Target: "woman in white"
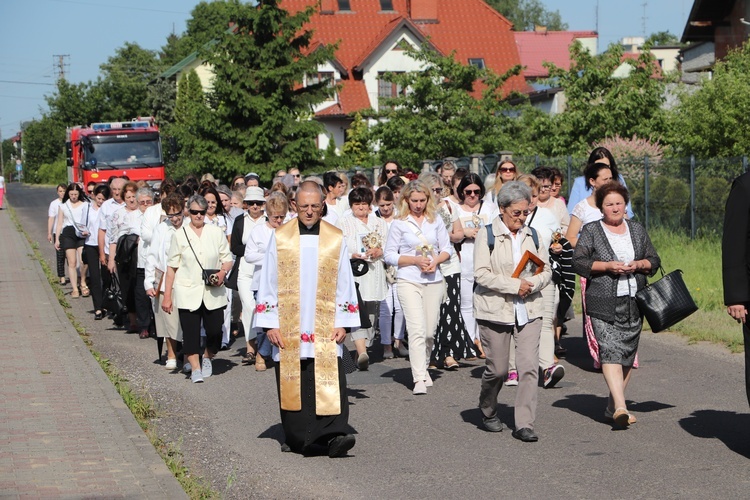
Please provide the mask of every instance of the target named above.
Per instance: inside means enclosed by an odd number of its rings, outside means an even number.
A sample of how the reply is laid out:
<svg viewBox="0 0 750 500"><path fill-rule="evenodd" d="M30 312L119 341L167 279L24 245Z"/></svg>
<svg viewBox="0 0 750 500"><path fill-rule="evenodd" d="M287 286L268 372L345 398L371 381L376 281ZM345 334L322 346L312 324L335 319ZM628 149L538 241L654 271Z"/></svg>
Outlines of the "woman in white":
<svg viewBox="0 0 750 500"><path fill-rule="evenodd" d="M5 189L5 181L4 177L0 174L0 210L4 209L3 208L4 197Z"/></svg>
<svg viewBox="0 0 750 500"><path fill-rule="evenodd" d="M264 208L266 203L262 187L252 186L246 189L243 202L246 210L242 216L235 219L230 240L230 248L234 256L235 261L232 273L236 275L236 279L229 279L236 282L236 287L242 307L242 313L241 317L246 343L246 352L243 358L243 362L250 364L256 363L257 357L256 335L252 328L252 322L255 309L255 303L252 290L252 283L255 266L246 262L244 258L252 230L258 225L265 225Z"/></svg>
<svg viewBox="0 0 750 500"><path fill-rule="evenodd" d="M493 184L491 189L486 193L486 201L492 205L496 205L497 196L504 183L516 180L519 174L516 166L510 159L502 159L497 162L495 169Z"/></svg>
<svg viewBox="0 0 750 500"><path fill-rule="evenodd" d="M427 371L429 359L439 316L439 309L445 295L444 281L438 266L450 258L453 252L444 223L437 213L433 194L423 182L416 180L408 183L402 191L399 203L399 215L390 228L385 250L385 263L397 267L398 295L403 308L409 333L409 354L415 394L426 394L428 386L432 386L433 382Z"/></svg>
<svg viewBox="0 0 750 500"><path fill-rule="evenodd" d="M552 189L554 185L554 174L551 168L545 167L538 167L532 170L531 175L535 176L539 181L539 193L537 202L537 206L541 208L546 208L552 211L559 220L559 224L558 228L562 228L563 236L567 231L570 221L570 217L565 203L562 199L552 196Z"/></svg>
<svg viewBox="0 0 750 500"><path fill-rule="evenodd" d="M350 259L364 259L368 264L368 270L363 276L355 277L364 306L365 312L369 318L371 327L367 328L360 328L350 334L358 354L357 365L360 370L367 370L369 363L367 348L373 341L373 326L378 305L386 296L385 268L382 261L383 255L383 249L387 236L388 230L385 222L370 211L373 200L373 193L369 188L359 187L352 190L348 196L348 202L353 214L342 217L339 221L339 226L346 239Z"/></svg>
<svg viewBox="0 0 750 500"><path fill-rule="evenodd" d="M144 286L146 293L152 300L157 336L167 340L167 361L165 366L166 370L175 370L177 366L176 354L177 350L176 342L182 342L182 333L178 315L165 313L161 307L163 301L166 284L165 277L167 266L167 255L174 234L181 228L184 218L184 202L180 195L174 194L162 200L161 207L166 214L166 219L157 225L153 232L150 244L148 248L145 272Z"/></svg>
<svg viewBox="0 0 750 500"><path fill-rule="evenodd" d="M396 268L392 266L386 266L386 298L380 303L379 312L379 326L384 359L393 359L394 351L404 358L408 356L408 351L403 342L405 331L405 325L404 314L397 296L396 273ZM375 192L375 199L377 206L376 215L384 221L388 230L395 217L395 196L388 186L382 186Z"/></svg>
<svg viewBox="0 0 750 500"><path fill-rule="evenodd" d="M498 214L497 203L484 201L485 189L481 177L474 173L470 173L463 177L456 190L456 194L461 202L457 208L459 221L463 230L463 239L456 245L461 261L461 313L469 335L477 350L480 358L484 359L485 355L480 341L476 322L474 318L473 305L474 273L474 241L479 231L485 230L485 226L491 223Z"/></svg>
<svg viewBox="0 0 750 500"><path fill-rule="evenodd" d="M271 345L266 340L266 334L260 329L252 328L255 311L255 299L260 283L261 270L270 239L275 229L282 225L288 213L288 200L280 191L270 194L266 202L266 222L255 225L250 233L249 238L245 246L244 262L253 268L252 283L246 287L249 292L248 308L252 305L251 313L246 316L243 313L243 325L254 339L254 345L256 349L255 366L256 371L263 371L267 369L265 358L271 356Z"/></svg>
<svg viewBox="0 0 750 500"><path fill-rule="evenodd" d="M76 298L80 297L78 285L78 267L82 261L82 253L85 240L90 234L88 227L89 211L90 204L82 189L76 183L71 183L65 190L58 212L55 233L55 249L64 251L67 264L68 277L72 286L71 297ZM81 290L84 297L89 297L89 290L85 282L85 275L81 275Z"/></svg>
<svg viewBox="0 0 750 500"><path fill-rule="evenodd" d="M188 206L190 223L183 226L181 231L177 231L172 239L168 253L166 281L162 310L171 315L174 307L178 310L183 336L183 352L187 357L191 367L191 379L193 383L201 383L213 374L212 359L221 347L222 324L227 301L223 282L232 266L231 254L225 232L216 226L203 223L208 205L205 198L199 195L194 195L189 199ZM203 361L200 362L200 338L201 323L205 327L206 339ZM210 286L203 280L203 270L216 270L216 273L211 275L215 286Z"/></svg>
<svg viewBox="0 0 750 500"><path fill-rule="evenodd" d="M67 185L62 183L56 187L57 198L50 202L48 209L47 238L48 242L54 245L55 241L56 227L59 208L62 203L62 199L65 193ZM56 268L58 277L61 285L66 285L65 272L65 252L61 249L56 249Z"/></svg>
<svg viewBox="0 0 750 500"><path fill-rule="evenodd" d="M107 185L102 184L95 187L93 193L93 201L91 204L89 212L89 235L85 241L84 252L88 264L89 276L89 283L94 309L94 319L99 320L103 319L103 297L102 274L102 265L99 259L98 236L100 223L101 205L109 198L110 190Z"/></svg>

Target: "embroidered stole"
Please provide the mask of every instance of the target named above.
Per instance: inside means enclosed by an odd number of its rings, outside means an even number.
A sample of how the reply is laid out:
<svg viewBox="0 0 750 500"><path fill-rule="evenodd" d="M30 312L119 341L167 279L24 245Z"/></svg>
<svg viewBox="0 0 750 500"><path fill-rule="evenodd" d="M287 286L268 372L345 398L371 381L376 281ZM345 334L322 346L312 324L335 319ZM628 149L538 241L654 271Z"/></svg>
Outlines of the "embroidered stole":
<svg viewBox="0 0 750 500"><path fill-rule="evenodd" d="M322 220L318 237L317 290L315 301L315 319L313 337L315 352L314 366L315 371L316 415L337 415L341 414L338 374L337 344L332 338L336 311L336 295L339 259L343 236L340 230ZM279 350L280 362L280 402L282 411L301 411L300 354L301 333L300 328L300 302L311 298L300 296L300 277L301 267L300 234L297 220L293 219L276 230L278 285L278 312L280 331L285 347Z"/></svg>

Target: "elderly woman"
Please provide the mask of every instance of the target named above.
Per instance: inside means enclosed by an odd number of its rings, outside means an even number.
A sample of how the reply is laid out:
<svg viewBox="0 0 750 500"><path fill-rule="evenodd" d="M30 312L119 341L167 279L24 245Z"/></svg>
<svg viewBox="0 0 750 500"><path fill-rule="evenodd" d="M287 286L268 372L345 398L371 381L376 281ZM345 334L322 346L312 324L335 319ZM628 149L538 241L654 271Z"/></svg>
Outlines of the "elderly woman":
<svg viewBox="0 0 750 500"><path fill-rule="evenodd" d="M609 182L596 190L596 205L602 213L602 219L584 226L574 252L573 265L576 273L588 279L586 293L587 313L591 318L592 327L599 346L599 356L604 377L610 392L605 417L614 421L617 426L625 428L636 420L627 410L625 396L637 350L642 326L642 317L634 295L646 285L646 276L652 276L660 266L660 260L645 229L641 224L626 219L626 207L629 197L627 189L618 182Z"/></svg>
<svg viewBox="0 0 750 500"><path fill-rule="evenodd" d="M188 200L189 224L174 234L168 251L166 282L162 310L170 315L175 306L178 310L180 322L183 333L183 351L191 366L191 381L199 384L212 375L212 359L220 349L224 314L227 302L224 280L232 265L232 258L225 232L217 226L204 223L209 204L203 196L194 195ZM205 328L206 343L202 364L200 360L200 344L201 322ZM203 280L203 270L218 270L211 277L211 285Z"/></svg>
<svg viewBox="0 0 750 500"><path fill-rule="evenodd" d="M182 333L178 316L165 313L161 308L166 288L165 278L167 267L167 255L173 236L182 227L184 216L184 201L178 193L162 199L161 207L166 214L166 219L158 224L154 231L147 253L144 283L146 294L151 297L156 326L156 332L158 337L167 339L167 361L165 366L166 370L175 370L177 366L176 354L177 350L177 342L182 342Z"/></svg>
<svg viewBox="0 0 750 500"><path fill-rule="evenodd" d="M527 264L515 278L515 271L526 257L534 256L543 263L548 263L548 251L544 245L537 245L538 236L525 223L530 211L531 189L523 183L511 181L504 184L497 197L500 215L491 222L492 240L488 240L488 229L483 229L476 234L474 258L476 289L474 295L474 312L486 358L486 366L482 376L479 405L484 417L484 427L490 432L501 432L503 426L496 413L497 397L508 371L511 337L515 340L519 383L514 405L515 425L513 437L525 442L534 442L538 440L534 427L538 388L539 345L544 307L541 291L552 279L549 265L535 268Z"/></svg>
<svg viewBox="0 0 750 500"><path fill-rule="evenodd" d="M369 363L367 348L372 342L374 336L372 327L375 323L375 316L379 302L385 299L387 290L385 276L385 268L382 261L383 249L388 233L387 225L383 220L372 213L373 194L371 189L364 187L358 187L349 192L348 199L352 214L346 215L339 220L339 227L344 234L350 254L350 259L364 259L368 264L368 271L362 276L355 278L364 306L364 313L368 315L371 327L367 328L360 328L350 334L358 354L357 365L360 370L367 370Z"/></svg>
<svg viewBox="0 0 750 500"><path fill-rule="evenodd" d="M130 321L129 332L138 332L141 339L148 338L151 319L151 308L150 301L143 286L145 274L146 255L143 248L140 236L144 214L147 208L153 205L153 191L149 188L138 188L134 182L128 182L123 188L123 198L125 205L116 210L110 218L107 233L109 241L109 257L108 268L110 273L117 272Z"/></svg>
<svg viewBox="0 0 750 500"><path fill-rule="evenodd" d="M409 336L409 352L412 375L414 383L413 394L418 395L425 394L433 382L427 370L442 303L445 295L445 286L439 265L448 260L453 252L444 222L437 214L434 194L423 182L416 180L408 183L401 193L398 216L391 225L385 249L385 264L398 267L396 275L399 299L403 309Z"/></svg>
<svg viewBox="0 0 750 500"><path fill-rule="evenodd" d="M246 333L246 337L248 344L248 362L254 361L256 371L265 371L267 367L265 357L271 356L270 343L266 342L266 333L252 328L255 311L255 297L259 288L261 270L266 253L268 244L274 231L280 226L286 218L289 208L287 199L280 191L270 194L266 202L266 216L262 222L255 225L250 232L246 243L243 261L254 270L251 272L252 280L247 289L248 295L243 301L243 306L249 313L243 315L243 323ZM247 293L241 288L242 294Z"/></svg>

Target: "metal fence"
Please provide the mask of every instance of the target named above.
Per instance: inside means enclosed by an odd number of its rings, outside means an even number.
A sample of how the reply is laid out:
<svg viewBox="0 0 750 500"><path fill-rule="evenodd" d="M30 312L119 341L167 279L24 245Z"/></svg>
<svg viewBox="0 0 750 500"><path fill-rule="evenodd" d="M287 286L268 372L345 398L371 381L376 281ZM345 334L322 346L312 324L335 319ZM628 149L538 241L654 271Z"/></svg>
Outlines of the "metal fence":
<svg viewBox="0 0 750 500"><path fill-rule="evenodd" d="M623 176L629 189L634 217L649 228L663 228L688 235L692 238L721 236L726 202L732 182L737 177L748 170L748 157L701 159L689 158L665 158L655 161L648 158L636 159L618 159L618 169ZM564 174L563 193L567 199L573 179L581 175L586 164L587 158L566 156L562 157L522 156L513 155L512 159L521 173L527 173L539 166L556 167ZM485 176L492 172L498 159L508 153L503 152L490 155L475 155L451 159L460 165ZM441 165L443 160L424 162L423 169L433 169ZM363 170L368 177L375 178L379 168Z"/></svg>

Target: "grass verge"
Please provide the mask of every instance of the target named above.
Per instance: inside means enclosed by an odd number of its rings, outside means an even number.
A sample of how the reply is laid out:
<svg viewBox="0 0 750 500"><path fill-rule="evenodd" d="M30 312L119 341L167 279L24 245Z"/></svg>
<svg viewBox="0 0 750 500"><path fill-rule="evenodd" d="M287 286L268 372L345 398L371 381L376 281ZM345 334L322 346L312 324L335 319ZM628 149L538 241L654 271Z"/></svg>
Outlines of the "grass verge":
<svg viewBox="0 0 750 500"><path fill-rule="evenodd" d="M91 340L85 329L75 317L56 276L40 252L38 243L32 240L23 228L13 207L8 207L11 219L19 232L25 237L31 246L33 254L29 257L39 262L48 281L67 317L119 394L163 460L190 498L197 499L205 499L218 498L218 494L211 489L207 481L199 477L191 475L184 463L183 456L177 445L163 441L157 434L156 430L151 421L158 416L153 401L138 394L129 386L128 381L116 368L112 366L109 360L93 349Z"/></svg>

